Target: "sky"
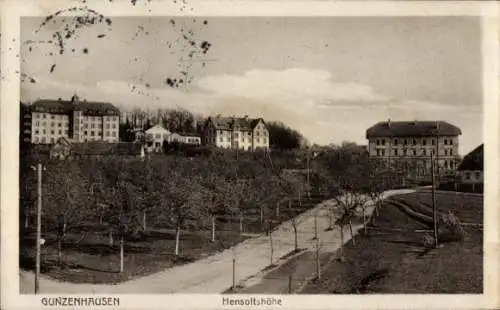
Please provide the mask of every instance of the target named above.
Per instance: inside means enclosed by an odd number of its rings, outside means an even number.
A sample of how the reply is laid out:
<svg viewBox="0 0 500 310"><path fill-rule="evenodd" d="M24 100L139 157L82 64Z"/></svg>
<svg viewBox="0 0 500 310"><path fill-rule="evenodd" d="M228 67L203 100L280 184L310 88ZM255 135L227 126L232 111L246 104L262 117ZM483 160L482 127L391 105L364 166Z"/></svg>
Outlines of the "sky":
<svg viewBox="0 0 500 310"><path fill-rule="evenodd" d="M57 44L29 42L52 40L54 32L76 28L69 17L57 18L40 28L43 18L26 17L21 20L22 58L21 70L37 82L22 82L21 100L28 102L41 98L70 98L75 92L83 99L110 102L124 110L136 107L148 109L181 107L206 116L216 114L261 117L270 121L281 121L299 131L311 142L321 144L338 143L350 141L366 145L365 133L367 128L380 121L393 120L445 120L461 128L460 151L462 155L482 143L482 89L481 32L480 19L472 17L113 17L111 26L104 22L76 29L76 34L63 41L64 53L60 54ZM168 78L184 81L181 85L173 87L164 81Z"/></svg>

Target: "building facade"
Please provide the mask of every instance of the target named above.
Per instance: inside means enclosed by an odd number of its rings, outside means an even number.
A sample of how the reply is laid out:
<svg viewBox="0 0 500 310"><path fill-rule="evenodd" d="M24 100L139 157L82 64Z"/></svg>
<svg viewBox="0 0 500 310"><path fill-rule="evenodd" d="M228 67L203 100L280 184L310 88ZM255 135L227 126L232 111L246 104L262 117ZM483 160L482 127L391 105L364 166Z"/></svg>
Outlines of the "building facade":
<svg viewBox="0 0 500 310"><path fill-rule="evenodd" d="M438 172L441 175L456 169L458 164L459 158L458 149L461 132L460 128L443 121L400 121L394 122L390 120L386 122L380 122L369 128L366 132L366 137L368 140L368 151L371 158L377 158L395 162L400 161L405 161L414 163L416 167L415 169L420 170L419 174L426 175L430 174L431 164L431 158L433 158Z"/></svg>
<svg viewBox="0 0 500 310"><path fill-rule="evenodd" d="M90 102L85 100L81 101L75 94L70 101L59 100L39 100L35 102L30 106L31 121L31 143L38 144L53 144L60 138L64 138L72 142L81 142L96 141L115 142L119 142L119 126L120 112L115 106L109 103L99 102Z"/></svg>
<svg viewBox="0 0 500 310"><path fill-rule="evenodd" d="M260 149L258 148L269 149L269 132L265 123L262 118L251 119L246 116L242 118L216 116L218 117L209 117L204 125L203 144L220 148L232 149L251 150Z"/></svg>
<svg viewBox="0 0 500 310"><path fill-rule="evenodd" d="M152 127L145 131L146 137L146 141L148 142L152 142L152 146L154 151L157 152L161 152L162 150L163 143L164 141L168 141L172 133L166 129L159 125L156 125Z"/></svg>
<svg viewBox="0 0 500 310"><path fill-rule="evenodd" d="M463 184L483 184L483 180L484 156L484 144L481 144L465 156L457 168L460 181Z"/></svg>

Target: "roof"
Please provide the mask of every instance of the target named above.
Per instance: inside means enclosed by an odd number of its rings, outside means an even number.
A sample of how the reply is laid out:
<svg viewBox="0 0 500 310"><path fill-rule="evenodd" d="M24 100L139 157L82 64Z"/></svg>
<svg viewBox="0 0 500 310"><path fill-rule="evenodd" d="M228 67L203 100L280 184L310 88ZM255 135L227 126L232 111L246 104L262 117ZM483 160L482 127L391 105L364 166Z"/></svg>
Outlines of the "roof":
<svg viewBox="0 0 500 310"><path fill-rule="evenodd" d="M379 137L420 137L435 136L439 135L444 136L456 136L461 135L461 129L445 121L387 121L385 122L380 122L369 128L366 132L366 137L367 139Z"/></svg>
<svg viewBox="0 0 500 310"><path fill-rule="evenodd" d="M169 131L163 127L159 125L156 125L150 128L145 131L147 133L156 133L161 132L165 133L170 134L170 131Z"/></svg>
<svg viewBox="0 0 500 310"><path fill-rule="evenodd" d="M93 141L95 142L73 143L71 146L71 155L136 155L141 155L142 144L133 142L124 142L112 143L100 141Z"/></svg>
<svg viewBox="0 0 500 310"><path fill-rule="evenodd" d="M78 96L73 96L70 101L59 99L55 100L51 99L43 99L35 101L31 106L31 111L34 112L38 111L43 112L47 112L55 114L65 114L70 113L74 111L81 111L87 115L110 115L119 116L120 114L119 109L110 103L105 102L85 101L87 100L80 101Z"/></svg>
<svg viewBox="0 0 500 310"><path fill-rule="evenodd" d="M483 171L484 159L484 144L481 144L465 156L459 165L457 169L457 170L461 171L466 170L472 171L476 171L478 170Z"/></svg>
<svg viewBox="0 0 500 310"><path fill-rule="evenodd" d="M209 119L213 124L216 129L221 130L233 130L233 128L238 128L239 130L250 131L254 129L257 124L261 121L263 122L262 118L235 117L222 117L219 116L215 117L210 117Z"/></svg>

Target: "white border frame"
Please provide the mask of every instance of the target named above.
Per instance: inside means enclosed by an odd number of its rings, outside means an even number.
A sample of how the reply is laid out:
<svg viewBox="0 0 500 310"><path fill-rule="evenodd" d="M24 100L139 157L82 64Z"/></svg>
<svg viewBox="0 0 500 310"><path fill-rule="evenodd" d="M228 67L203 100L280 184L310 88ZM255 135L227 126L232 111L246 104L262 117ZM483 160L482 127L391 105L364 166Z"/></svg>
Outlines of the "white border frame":
<svg viewBox="0 0 500 310"><path fill-rule="evenodd" d="M399 16L482 16L483 36L482 44L483 60L484 114L483 131L485 146L485 185L484 284L484 294L480 295L296 295L284 295L282 309L355 309L372 308L395 309L471 309L500 307L499 261L500 219L498 206L500 169L498 162L500 152L499 137L500 129L498 64L499 60L498 6L495 2L483 1L466 2L442 1L409 2L363 1L302 1L298 0L284 1L213 1L189 0L189 6L194 7L194 11L179 12L179 7L171 1L154 0L146 6L146 0L139 0L137 6L131 6L129 0L116 0L111 4L104 0L88 0L88 6L105 15L113 17L126 16L200 15L207 16ZM19 295L18 250L18 183L11 180L18 180L18 155L20 78L16 71L20 71L20 59L15 56L19 54L20 16L46 16L64 7L83 4L77 0L4 0L1 9L1 45L2 49L1 114L1 273L2 280L1 291L2 309L34 309L42 307L41 300L42 295ZM186 294L164 295L127 295L118 295L121 300L120 308L135 309L157 309L162 308L191 309L252 308L248 306L222 306L222 295L190 295ZM263 309L276 307L259 306L254 308Z"/></svg>

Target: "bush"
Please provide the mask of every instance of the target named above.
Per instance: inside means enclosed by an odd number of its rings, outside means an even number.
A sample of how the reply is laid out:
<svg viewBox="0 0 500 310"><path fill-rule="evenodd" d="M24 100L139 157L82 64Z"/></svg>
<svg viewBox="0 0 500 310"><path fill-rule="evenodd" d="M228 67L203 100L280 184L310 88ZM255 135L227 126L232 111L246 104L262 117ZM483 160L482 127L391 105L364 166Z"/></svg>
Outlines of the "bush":
<svg viewBox="0 0 500 310"><path fill-rule="evenodd" d="M448 214L442 214L438 220L438 236L439 242L452 242L462 240L465 233L463 228L458 217L453 214L454 213L449 212Z"/></svg>

